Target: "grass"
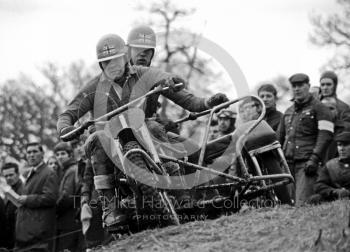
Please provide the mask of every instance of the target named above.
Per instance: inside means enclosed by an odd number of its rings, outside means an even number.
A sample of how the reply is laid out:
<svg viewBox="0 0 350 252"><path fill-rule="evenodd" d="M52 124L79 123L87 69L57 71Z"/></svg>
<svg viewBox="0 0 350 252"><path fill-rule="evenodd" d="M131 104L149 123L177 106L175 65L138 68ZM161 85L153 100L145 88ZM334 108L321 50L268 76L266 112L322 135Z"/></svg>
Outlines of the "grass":
<svg viewBox="0 0 350 252"><path fill-rule="evenodd" d="M237 214L222 217L215 220L197 221L178 226L172 226L161 229L148 230L129 236L125 236L95 251L218 251L350 251L350 232L349 223L350 203L349 199L315 206L309 206L297 208L286 206L281 206L273 208L257 209L246 209Z"/></svg>

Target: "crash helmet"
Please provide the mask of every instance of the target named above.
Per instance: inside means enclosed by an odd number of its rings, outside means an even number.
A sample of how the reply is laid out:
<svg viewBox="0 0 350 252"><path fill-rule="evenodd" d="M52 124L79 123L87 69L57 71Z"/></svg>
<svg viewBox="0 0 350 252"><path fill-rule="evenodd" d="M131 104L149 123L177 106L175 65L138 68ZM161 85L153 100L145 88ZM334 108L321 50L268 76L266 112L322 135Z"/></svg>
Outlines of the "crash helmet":
<svg viewBox="0 0 350 252"><path fill-rule="evenodd" d="M156 35L153 29L148 26L144 25L140 25L135 27L129 32L127 40L127 45L130 47L134 47L152 49L150 48L155 49L156 47Z"/></svg>
<svg viewBox="0 0 350 252"><path fill-rule="evenodd" d="M96 46L96 50L97 58L98 62L102 62L105 61L124 56L127 52L125 43L123 39L119 36L115 34L108 34L101 37Z"/></svg>

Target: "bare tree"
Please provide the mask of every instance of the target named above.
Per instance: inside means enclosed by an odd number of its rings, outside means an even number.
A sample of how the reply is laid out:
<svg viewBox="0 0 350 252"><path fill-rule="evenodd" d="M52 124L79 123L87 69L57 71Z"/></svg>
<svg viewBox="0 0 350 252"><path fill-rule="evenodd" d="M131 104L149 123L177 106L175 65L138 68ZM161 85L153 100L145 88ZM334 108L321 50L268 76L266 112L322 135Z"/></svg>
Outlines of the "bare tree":
<svg viewBox="0 0 350 252"><path fill-rule="evenodd" d="M194 8L185 9L175 5L169 0L160 0L152 2L146 6L142 5L137 7L138 10L152 14L152 19L146 22L158 30L164 31L163 36L156 38L161 42L160 46L161 50L157 52L158 57L154 65L163 69L168 72L178 73L187 80L187 83L191 83L191 88L188 84L186 88L196 90L196 93L207 95L213 92L208 88L208 84L219 78L222 73L215 73L211 68L212 61L203 57L198 54L197 47L201 34L192 33L180 26L181 20L191 15L195 12ZM181 117L185 115L185 111L180 109L166 99L163 99L160 114L161 117L166 118L169 116ZM191 136L201 123L200 121L196 121L188 128L186 135ZM176 28L176 37L173 33Z"/></svg>
<svg viewBox="0 0 350 252"><path fill-rule="evenodd" d="M1 134L0 139L1 153L6 153L18 160L24 159L25 155L25 146L28 141L39 140L48 148L52 148L58 140L56 131L57 119L63 108L73 96L76 91L91 78L93 71L87 68L82 61L71 63L67 69L60 67L56 64L52 63L48 63L40 69L49 82L37 84L30 77L23 75L13 80L9 80L0 86L0 130Z"/></svg>
<svg viewBox="0 0 350 252"><path fill-rule="evenodd" d="M335 48L335 54L331 61L327 62L327 66L322 67L325 68L330 68L344 74L350 74L350 64L350 0L337 0L337 4L339 5L339 12L328 15L313 14L310 19L312 25L314 29L310 35L310 41L314 44L321 47L326 47Z"/></svg>
<svg viewBox="0 0 350 252"><path fill-rule="evenodd" d="M56 140L56 127L53 127L51 121L55 121L55 118L50 114L54 111L56 104L46 96L41 88L37 86L27 77L23 77L19 80L8 81L5 85L1 87L0 104L1 113L0 114L0 132L1 130L0 144L9 155L19 160L23 159L25 156L25 146L27 142L36 139L40 139L44 145L51 147Z"/></svg>
<svg viewBox="0 0 350 252"><path fill-rule="evenodd" d="M66 105L73 97L74 94L85 84L91 79L95 70L86 67L85 63L82 61L78 61L70 64L67 69L63 68L52 62L48 62L42 67L39 69L48 82L44 84L49 88L47 88L48 92L45 94L49 96L62 106Z"/></svg>

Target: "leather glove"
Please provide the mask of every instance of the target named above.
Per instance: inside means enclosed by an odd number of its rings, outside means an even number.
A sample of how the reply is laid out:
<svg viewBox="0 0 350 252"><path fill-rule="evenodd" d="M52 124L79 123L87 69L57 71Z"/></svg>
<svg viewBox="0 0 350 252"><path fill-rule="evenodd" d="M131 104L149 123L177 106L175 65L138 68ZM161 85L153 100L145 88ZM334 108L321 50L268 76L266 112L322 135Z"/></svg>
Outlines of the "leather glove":
<svg viewBox="0 0 350 252"><path fill-rule="evenodd" d="M350 191L344 188L338 188L340 189L335 189L332 191L332 195L337 198L339 199L346 198L350 196Z"/></svg>
<svg viewBox="0 0 350 252"><path fill-rule="evenodd" d="M209 98L206 102L206 103L209 108L213 108L213 107L223 103L229 101L229 100L225 94L221 93L218 93L214 95Z"/></svg>
<svg viewBox="0 0 350 252"><path fill-rule="evenodd" d="M313 153L308 161L307 161L305 165L305 169L304 171L306 176L312 177L313 176L317 175L317 173L319 165L319 161L318 157L314 154Z"/></svg>
<svg viewBox="0 0 350 252"><path fill-rule="evenodd" d="M183 85L178 86L174 87L176 89L173 91L177 92L185 88L186 84L186 81L180 77L176 76L175 76L171 78L174 83L174 85L182 83Z"/></svg>
<svg viewBox="0 0 350 252"><path fill-rule="evenodd" d="M168 87L170 92L177 92L183 89L185 85L185 81L182 78L178 77L169 77L159 82L162 87L164 88ZM184 83L182 84L184 85L178 86L175 85L180 83Z"/></svg>
<svg viewBox="0 0 350 252"><path fill-rule="evenodd" d="M158 117L154 120L164 126L164 128L166 132L171 131L178 131L179 129L179 124L176 123L166 118L162 118Z"/></svg>
<svg viewBox="0 0 350 252"><path fill-rule="evenodd" d="M167 132L170 131L177 131L179 129L179 125L178 124L174 122L169 120L164 126L164 127Z"/></svg>
<svg viewBox="0 0 350 252"><path fill-rule="evenodd" d="M82 233L85 235L90 226L90 221L92 217L92 211L88 204L86 204L86 203L82 205L81 210L80 218L82 225Z"/></svg>

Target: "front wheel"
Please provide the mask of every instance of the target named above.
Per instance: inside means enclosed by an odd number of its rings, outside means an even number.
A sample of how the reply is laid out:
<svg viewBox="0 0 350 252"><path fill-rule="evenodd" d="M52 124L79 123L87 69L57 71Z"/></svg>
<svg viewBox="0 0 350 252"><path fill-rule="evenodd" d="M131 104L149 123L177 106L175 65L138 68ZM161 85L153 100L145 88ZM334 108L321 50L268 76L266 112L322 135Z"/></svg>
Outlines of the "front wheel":
<svg viewBox="0 0 350 252"><path fill-rule="evenodd" d="M174 207L166 192L162 191L158 189L153 186L155 181L155 173L147 164L142 154L138 152L128 154L128 158L132 165L140 169L130 168L128 178L128 184L133 185L132 189L135 195L137 208L144 208L146 205L146 208L151 208L151 211L160 212L164 219L167 220L162 223L179 225L180 223L177 215L174 209ZM124 154L133 149L141 149L140 145L135 141L129 141L123 146L123 150ZM147 178L147 185L137 181L137 177ZM169 218L164 218L169 215ZM152 204L148 207L149 203Z"/></svg>
<svg viewBox="0 0 350 252"><path fill-rule="evenodd" d="M275 155L275 153L271 152L266 152L258 155L261 161L262 167L268 174L282 174L283 172L280 166L279 160ZM292 204L292 200L289 189L288 190L288 185L282 185L274 188L274 191L277 197L283 205L284 204ZM278 182L282 180L283 179L273 179L272 182Z"/></svg>

